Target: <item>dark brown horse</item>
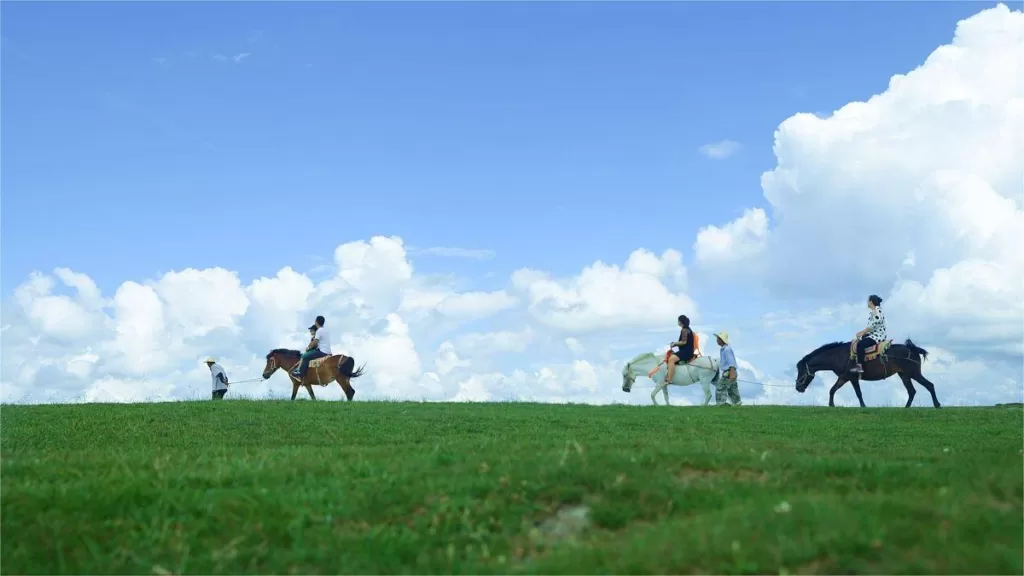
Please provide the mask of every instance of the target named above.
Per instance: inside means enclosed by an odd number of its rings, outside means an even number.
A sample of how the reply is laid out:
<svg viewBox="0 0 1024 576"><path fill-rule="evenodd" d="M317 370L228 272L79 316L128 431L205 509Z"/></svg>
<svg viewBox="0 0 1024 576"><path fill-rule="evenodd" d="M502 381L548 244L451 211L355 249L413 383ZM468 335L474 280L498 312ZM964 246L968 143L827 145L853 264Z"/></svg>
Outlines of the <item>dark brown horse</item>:
<svg viewBox="0 0 1024 576"><path fill-rule="evenodd" d="M935 392L934 385L922 375L921 368L922 361L927 358L928 352L908 339L904 344L893 344L879 353L865 355L862 375L851 371L851 342L835 342L823 345L801 359L797 365L796 390L802 393L807 389L817 371L831 371L839 378L830 391L829 406L834 406L834 395L847 381L851 382L861 407L865 407L859 383L860 380L873 381L883 380L895 374L900 377L908 393L908 399L905 407L910 407L916 394L912 380L917 382L926 388L931 395L935 409L941 407Z"/></svg>
<svg viewBox="0 0 1024 576"><path fill-rule="evenodd" d="M290 372L301 360L301 351L288 349L275 349L266 355L267 362L262 375L264 379L268 379L278 368L282 369L287 373L293 384L291 400L295 400L300 385L306 387L311 399L316 400L312 388L312 384L325 386L336 380L344 392L348 401L352 401L355 391L350 382L351 379L357 378L363 374L363 366L353 372L354 358L343 355L334 355L315 359L310 362L307 372L301 382Z"/></svg>

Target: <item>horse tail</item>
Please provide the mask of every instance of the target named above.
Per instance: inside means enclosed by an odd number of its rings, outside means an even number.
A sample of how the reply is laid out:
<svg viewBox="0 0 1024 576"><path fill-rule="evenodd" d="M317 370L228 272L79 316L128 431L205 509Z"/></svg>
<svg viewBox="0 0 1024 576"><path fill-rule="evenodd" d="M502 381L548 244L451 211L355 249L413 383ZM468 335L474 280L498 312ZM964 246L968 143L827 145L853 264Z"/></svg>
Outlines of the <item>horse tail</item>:
<svg viewBox="0 0 1024 576"><path fill-rule="evenodd" d="M338 371L341 376L352 379L360 377L364 372L365 364L357 370L353 371L354 363L354 358L350 357L346 357L344 361L338 366Z"/></svg>
<svg viewBox="0 0 1024 576"><path fill-rule="evenodd" d="M715 373L711 381L712 384L716 384L716 386L719 380L721 371L720 369L720 365L716 365L715 368Z"/></svg>
<svg viewBox="0 0 1024 576"><path fill-rule="evenodd" d="M927 359L928 351L916 345L909 338L905 341L905 345L911 350L911 352L919 355L922 357L922 361Z"/></svg>

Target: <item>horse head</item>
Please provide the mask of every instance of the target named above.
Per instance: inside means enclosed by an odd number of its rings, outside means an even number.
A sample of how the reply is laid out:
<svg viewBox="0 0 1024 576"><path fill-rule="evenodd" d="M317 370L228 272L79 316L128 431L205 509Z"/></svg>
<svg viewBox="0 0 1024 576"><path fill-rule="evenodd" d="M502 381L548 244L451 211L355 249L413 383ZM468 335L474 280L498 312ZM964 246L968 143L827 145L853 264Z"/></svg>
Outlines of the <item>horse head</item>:
<svg viewBox="0 0 1024 576"><path fill-rule="evenodd" d="M805 391L814 377L814 373L810 369L806 358L797 363L797 375L795 385L797 391L801 393L805 392Z"/></svg>
<svg viewBox="0 0 1024 576"><path fill-rule="evenodd" d="M840 370L844 368L848 359L849 342L832 342L821 346L805 356L797 364L797 375L795 385L797 391L803 393L812 381L817 371Z"/></svg>
<svg viewBox="0 0 1024 576"><path fill-rule="evenodd" d="M281 368L281 360L287 358L292 358L297 359L301 357L301 352L289 349L274 349L267 354L265 367L262 374L264 380L269 379L272 374L279 368Z"/></svg>
<svg viewBox="0 0 1024 576"><path fill-rule="evenodd" d="M622 371L622 390L627 393L630 392L637 376L637 370L643 370L642 364L646 363L657 364L657 357L652 353L648 352L640 354L635 357L625 365Z"/></svg>

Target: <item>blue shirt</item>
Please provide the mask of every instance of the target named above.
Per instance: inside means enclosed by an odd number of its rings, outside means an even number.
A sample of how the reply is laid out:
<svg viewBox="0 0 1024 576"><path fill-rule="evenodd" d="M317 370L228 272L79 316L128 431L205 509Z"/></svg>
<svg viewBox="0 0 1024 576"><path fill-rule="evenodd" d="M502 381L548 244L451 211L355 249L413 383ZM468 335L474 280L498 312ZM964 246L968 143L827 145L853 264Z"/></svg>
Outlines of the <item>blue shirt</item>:
<svg viewBox="0 0 1024 576"><path fill-rule="evenodd" d="M738 368L734 353L731 346L727 345L721 347L720 352L720 369L723 374L727 372L729 368L736 368L738 373Z"/></svg>

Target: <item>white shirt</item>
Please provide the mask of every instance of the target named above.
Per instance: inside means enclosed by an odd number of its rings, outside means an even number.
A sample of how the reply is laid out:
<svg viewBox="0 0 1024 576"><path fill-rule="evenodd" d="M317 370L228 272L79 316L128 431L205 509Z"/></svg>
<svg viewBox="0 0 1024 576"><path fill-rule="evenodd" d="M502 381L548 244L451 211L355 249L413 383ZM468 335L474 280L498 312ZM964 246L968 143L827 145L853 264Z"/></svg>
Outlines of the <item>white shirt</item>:
<svg viewBox="0 0 1024 576"><path fill-rule="evenodd" d="M869 332L867 336L880 343L887 338L885 318L879 305L873 311L869 311L869 325L868 323Z"/></svg>
<svg viewBox="0 0 1024 576"><path fill-rule="evenodd" d="M318 341L317 348L324 353L330 355L332 354L331 348L330 335L328 331L325 327L319 327L315 336Z"/></svg>
<svg viewBox="0 0 1024 576"><path fill-rule="evenodd" d="M226 381L228 376L222 367L219 364L215 363L210 366L213 387L212 385L213 391L227 389L227 385L222 382L217 378L218 374L223 374Z"/></svg>

